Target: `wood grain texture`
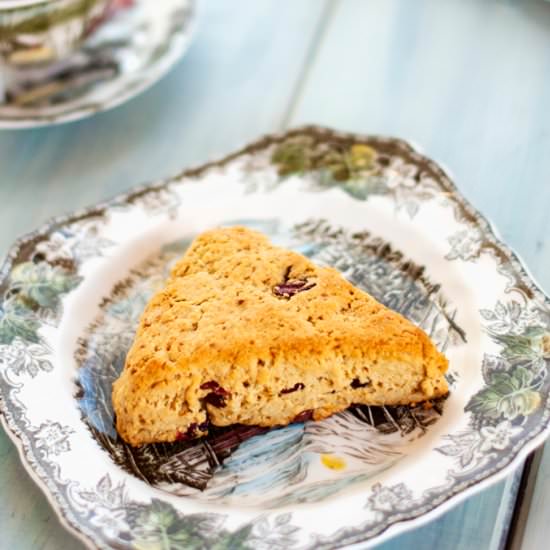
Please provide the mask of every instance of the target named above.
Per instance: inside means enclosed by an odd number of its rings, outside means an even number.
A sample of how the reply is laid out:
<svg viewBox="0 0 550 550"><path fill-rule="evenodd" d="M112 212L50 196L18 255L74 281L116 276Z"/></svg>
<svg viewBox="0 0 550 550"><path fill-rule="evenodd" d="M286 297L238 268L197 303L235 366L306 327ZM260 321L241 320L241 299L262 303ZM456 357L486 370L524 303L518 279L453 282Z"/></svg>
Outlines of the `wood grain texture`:
<svg viewBox="0 0 550 550"><path fill-rule="evenodd" d="M326 5L319 0L272 2L214 0L202 3L198 33L188 53L169 75L148 92L116 110L79 122L58 127L12 132L0 132L0 206L1 212L0 253L4 254L11 242L20 234L31 230L50 217L88 205L152 179L165 177L191 164L197 164L221 155L261 134L280 127L305 65ZM0 548L22 550L33 549L62 550L83 547L61 527L45 498L21 466L15 448L2 431L0 438Z"/></svg>
<svg viewBox="0 0 550 550"><path fill-rule="evenodd" d="M550 527L548 519L548 513L550 509L550 446L547 445L544 451L539 471L537 477L533 496L530 504L528 516L521 546L522 550L537 550L547 548L550 535Z"/></svg>
<svg viewBox="0 0 550 550"><path fill-rule="evenodd" d="M550 6L537 0L523 2L459 0L405 2L400 0L342 0L337 3L312 63L308 66L308 78L290 111L290 124L314 122L360 132L398 135L414 142L447 167L466 196L494 222L505 240L520 254L543 289L550 292L550 216L550 119L548 108L550 97ZM382 545L385 550L408 548L433 548L445 541L445 548L503 548L516 483L509 479L508 484L490 489L425 527ZM523 547L532 550L546 547L550 532L546 502L550 493L550 455L546 451L526 529Z"/></svg>
<svg viewBox="0 0 550 550"><path fill-rule="evenodd" d="M119 108L76 123L28 131L0 132L1 199L14 207L4 209L2 223L5 230L0 235L0 251L4 251L16 235L28 231L47 218L112 196L137 184L174 174L186 166L200 163L223 154L263 133L280 128L289 103L307 61L312 41L326 6L325 1L310 0L298 2L246 1L226 2L215 0L202 2L197 35L187 54L169 75L147 92Z"/></svg>
<svg viewBox="0 0 550 550"><path fill-rule="evenodd" d="M446 164L470 201L494 220L506 240L520 253L544 288L550 291L550 190L550 5L541 1L483 0L300 0L204 0L198 37L185 57L166 78L148 92L116 110L74 124L41 130L0 133L0 250L1 254L18 234L30 230L50 216L84 206L148 180L166 176L229 151L262 133L301 123L319 123L353 131L401 136L419 143L429 155ZM502 547L515 494L515 479L511 477L462 504L430 524L385 543L383 549L444 547L450 550ZM0 548L81 548L59 525L45 498L26 474L10 441L0 434ZM542 548L550 533L544 506L550 492L550 457L546 452L525 537L526 549Z"/></svg>
<svg viewBox="0 0 550 550"><path fill-rule="evenodd" d="M550 117L547 110L550 93L550 7L540 1L520 2L458 0L407 2L396 0L344 0L339 3L309 73L309 77L290 119L293 124L313 121L354 130L402 136L415 142L448 167L465 194L496 223L505 238L520 251L546 287L550 288L550 264L547 209L550 205L550 194L544 192L550 182Z"/></svg>
<svg viewBox="0 0 550 550"><path fill-rule="evenodd" d="M456 549L474 549L495 550L502 549L515 495L514 486L518 477L512 475L504 482L500 483L476 496L469 499L438 519L424 526L394 538L378 546L378 550L398 550L409 549L413 550Z"/></svg>

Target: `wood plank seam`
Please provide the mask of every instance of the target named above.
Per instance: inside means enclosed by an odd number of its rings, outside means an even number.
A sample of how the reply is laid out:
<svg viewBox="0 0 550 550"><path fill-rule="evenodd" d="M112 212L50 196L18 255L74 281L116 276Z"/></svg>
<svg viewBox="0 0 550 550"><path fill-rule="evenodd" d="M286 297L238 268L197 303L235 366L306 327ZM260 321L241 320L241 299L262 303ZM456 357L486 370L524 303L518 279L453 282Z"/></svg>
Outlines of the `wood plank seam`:
<svg viewBox="0 0 550 550"><path fill-rule="evenodd" d="M315 64L315 60L324 37L328 32L331 22L334 18L341 0L326 0L325 5L305 56L304 67L296 82L295 86L290 96L288 106L282 118L280 128L282 130L288 126L292 119L294 114L294 110L302 95L309 76L310 68Z"/></svg>

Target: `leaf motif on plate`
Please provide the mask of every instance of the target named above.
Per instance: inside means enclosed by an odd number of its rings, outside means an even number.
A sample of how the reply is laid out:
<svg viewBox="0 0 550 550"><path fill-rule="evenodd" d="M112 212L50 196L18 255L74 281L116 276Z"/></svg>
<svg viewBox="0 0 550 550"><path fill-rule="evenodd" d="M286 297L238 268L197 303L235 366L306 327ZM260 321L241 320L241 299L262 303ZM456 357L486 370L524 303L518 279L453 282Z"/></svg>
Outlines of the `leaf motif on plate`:
<svg viewBox="0 0 550 550"><path fill-rule="evenodd" d="M482 363L482 373L485 384L490 384L492 375L497 372L506 372L509 368L509 364L503 357L499 355L495 355L485 354Z"/></svg>
<svg viewBox="0 0 550 550"><path fill-rule="evenodd" d="M24 262L17 265L13 268L8 281L9 285L4 297L3 303L0 307L0 344L10 345L18 338L23 342L37 344L42 342L38 332L42 324L50 322L59 313L61 296L73 289L79 284L82 278L58 266L53 266L45 262ZM44 358L40 358L35 361L26 360L26 370L34 377L40 370L45 371L51 370L49 361ZM36 356L38 352L38 348L29 348L27 355ZM16 366L15 371L21 370ZM16 346L16 351L21 351Z"/></svg>
<svg viewBox="0 0 550 550"><path fill-rule="evenodd" d="M494 340L500 343L503 347L502 354L509 360L529 362L536 362L550 358L548 351L548 342L550 337L550 333L543 327L536 326L529 327L521 334L501 334L493 336Z"/></svg>
<svg viewBox="0 0 550 550"><path fill-rule="evenodd" d="M91 503L109 508L116 508L124 506L126 501L123 482L114 485L109 474L105 474L96 484L95 490L91 491L80 491L79 496L86 501Z"/></svg>
<svg viewBox="0 0 550 550"><path fill-rule="evenodd" d="M537 386L532 372L524 367L518 365L509 371L493 371L489 376L488 385L474 395L464 409L468 412L495 420L503 418L513 420L520 416L526 416L533 413L539 406L541 402L540 393L536 390Z"/></svg>
<svg viewBox="0 0 550 550"><path fill-rule="evenodd" d="M71 448L69 440L70 435L74 433L74 431L71 427L63 426L57 422L48 421L48 422L41 424L39 428L35 431L35 435L37 442L36 447L42 450L45 457L50 458L53 456L57 456L65 452L69 452Z"/></svg>
<svg viewBox="0 0 550 550"><path fill-rule="evenodd" d="M481 434L476 430L467 430L463 432L455 435L447 435L443 438L451 442L449 444L440 446L436 448L437 451L447 456L458 458L461 469L466 469L472 464L481 443Z"/></svg>
<svg viewBox="0 0 550 550"><path fill-rule="evenodd" d="M288 138L275 146L271 156L271 162L276 166L280 177L285 178L290 175L311 176L316 187L320 190L338 187L355 199L366 201L372 196L391 195L397 211L404 210L411 219L418 213L421 204L435 197L439 187L432 177L419 173L417 166L398 157L388 158L377 151L375 147L364 143L346 143L317 140L307 134Z"/></svg>
<svg viewBox="0 0 550 550"><path fill-rule="evenodd" d="M200 514L180 515L172 505L158 499L154 499L148 504L133 504L127 518L131 528L132 548L147 550L151 548L158 548L174 550L201 549L208 548L214 550L250 549L255 548L246 544L252 532L253 524L246 524L234 531L230 531L222 527L224 515Z"/></svg>
<svg viewBox="0 0 550 550"><path fill-rule="evenodd" d="M21 300L16 295L9 299L5 300L2 306L0 306L0 344L12 344L17 337L24 341L32 343L37 343L41 340L38 334L40 323L32 313Z"/></svg>
<svg viewBox="0 0 550 550"><path fill-rule="evenodd" d="M32 308L37 308L56 309L60 303L60 296L75 288L83 278L72 274L58 266L53 266L45 262L25 262L15 266L12 271L10 277L10 288L11 292L16 293Z"/></svg>
<svg viewBox="0 0 550 550"><path fill-rule="evenodd" d="M121 483L114 487L109 475L105 475L98 483L96 489L97 489L97 493L103 503L107 504L108 503L114 507L122 505L124 500L123 484Z"/></svg>
<svg viewBox="0 0 550 550"><path fill-rule="evenodd" d="M516 436L522 432L522 428L518 426L514 426L510 421L504 420L493 426L485 426L480 429L470 428L458 434L445 436L444 438L451 443L436 448L437 451L445 455L458 459L461 470L453 474L458 477L464 474L466 470L474 470L489 460L492 453L505 450Z"/></svg>
<svg viewBox="0 0 550 550"><path fill-rule="evenodd" d="M252 524L245 524L245 525L232 532L228 531L224 531L220 532L217 538L212 543L210 547L213 550L252 550L255 548L252 544L248 544L251 534L253 526Z"/></svg>
<svg viewBox="0 0 550 550"><path fill-rule="evenodd" d="M482 373L486 385L471 398L464 410L473 413L473 423L478 426L500 420L512 421L531 415L541 406L542 398L540 390L547 376L546 362L550 357L550 334L547 328L540 324L539 312L524 306L515 299L505 303L498 300L493 310L481 309L479 314L487 323L487 331L492 340L501 347L500 355L484 355Z"/></svg>
<svg viewBox="0 0 550 550"><path fill-rule="evenodd" d="M53 368L51 361L47 358L51 351L46 345L40 342L36 344L26 343L18 337L9 345L1 345L0 364L5 365L8 371L18 376L25 374L30 375L32 379L41 372L50 372Z"/></svg>
<svg viewBox="0 0 550 550"><path fill-rule="evenodd" d="M448 238L448 240L451 246L451 250L446 254L445 258L448 260L455 260L459 259L465 261L472 261L479 258L483 245L483 237L481 231L478 229L467 229L461 230Z"/></svg>
<svg viewBox="0 0 550 550"><path fill-rule="evenodd" d="M518 335L524 333L528 328L533 326L540 322L539 316L539 312L531 308L523 307L517 300L512 300L506 303L497 300L494 310L483 309L479 311L481 315L487 322L487 328L490 333L496 335L504 335L509 334Z"/></svg>
<svg viewBox="0 0 550 550"><path fill-rule="evenodd" d="M302 173L313 168L314 164L313 159L313 154L312 150L314 145L314 140L306 135L299 138L291 138L286 140L277 146L272 154L271 161L277 165L280 176L284 176L296 173Z"/></svg>
<svg viewBox="0 0 550 550"><path fill-rule="evenodd" d="M101 234L101 222L94 217L90 219L79 220L52 232L47 239L38 243L33 256L33 260L42 259L52 265L59 265L71 269L94 257L103 256L105 249L112 247L115 243Z"/></svg>
<svg viewBox="0 0 550 550"><path fill-rule="evenodd" d="M285 550L292 547L297 543L295 538L300 528L291 523L292 517L292 513L284 513L276 516L270 520L270 517L264 516L259 520L254 523L248 542L251 548L258 550Z"/></svg>

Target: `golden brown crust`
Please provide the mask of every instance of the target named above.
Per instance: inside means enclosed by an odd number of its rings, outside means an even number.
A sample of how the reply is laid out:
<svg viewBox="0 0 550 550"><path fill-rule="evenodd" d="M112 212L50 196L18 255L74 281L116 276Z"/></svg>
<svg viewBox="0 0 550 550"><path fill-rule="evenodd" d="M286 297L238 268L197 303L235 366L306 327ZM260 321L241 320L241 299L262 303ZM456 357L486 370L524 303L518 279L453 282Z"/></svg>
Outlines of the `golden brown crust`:
<svg viewBox="0 0 550 550"><path fill-rule="evenodd" d="M181 434L202 435L207 417L215 426L238 423L271 426L288 424L301 412L311 409L316 420L346 408L352 403L379 404L402 404L416 402L443 395L448 391L444 376L448 362L422 330L349 283L334 269L317 266L299 254L273 246L262 234L240 227L211 230L199 236L173 270L165 288L153 297L143 313L134 343L128 354L124 371L113 386L113 402L117 418L117 428L122 437L133 445L159 441L173 441ZM300 286L308 289L291 295Z"/></svg>

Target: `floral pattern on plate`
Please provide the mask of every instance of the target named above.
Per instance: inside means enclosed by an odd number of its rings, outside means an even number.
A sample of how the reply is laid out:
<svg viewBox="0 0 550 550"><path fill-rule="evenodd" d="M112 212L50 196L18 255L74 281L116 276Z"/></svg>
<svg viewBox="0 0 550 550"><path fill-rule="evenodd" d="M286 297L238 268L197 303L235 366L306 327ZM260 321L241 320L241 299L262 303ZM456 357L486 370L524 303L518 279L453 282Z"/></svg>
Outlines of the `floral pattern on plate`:
<svg viewBox="0 0 550 550"><path fill-rule="evenodd" d="M30 474L49 495L65 525L89 544L104 548L178 547L193 548L336 548L355 543L373 544L415 525L431 510L441 511L490 481L498 480L547 437L549 416L550 302L535 285L513 252L495 237L488 222L463 199L441 168L400 140L344 134L312 126L266 138L229 157L126 195L98 208L53 222L15 243L2 269L0 315L0 382L4 425L22 452ZM144 450L139 460L118 441L109 412L109 383L122 366L137 318L150 293L161 284L166 268L198 231L236 220L261 229L278 242L342 271L343 275L425 328L449 357L451 393L443 408L433 410L360 408L318 423L308 422L258 435L235 447L223 464L197 473L209 482L203 493L180 482L149 478L146 465L171 467L175 449ZM366 446L345 439L346 423L360 427ZM350 472L350 459L366 448ZM273 468L284 456L286 468ZM260 457L254 469L248 457ZM126 467L132 459L138 468Z"/></svg>

